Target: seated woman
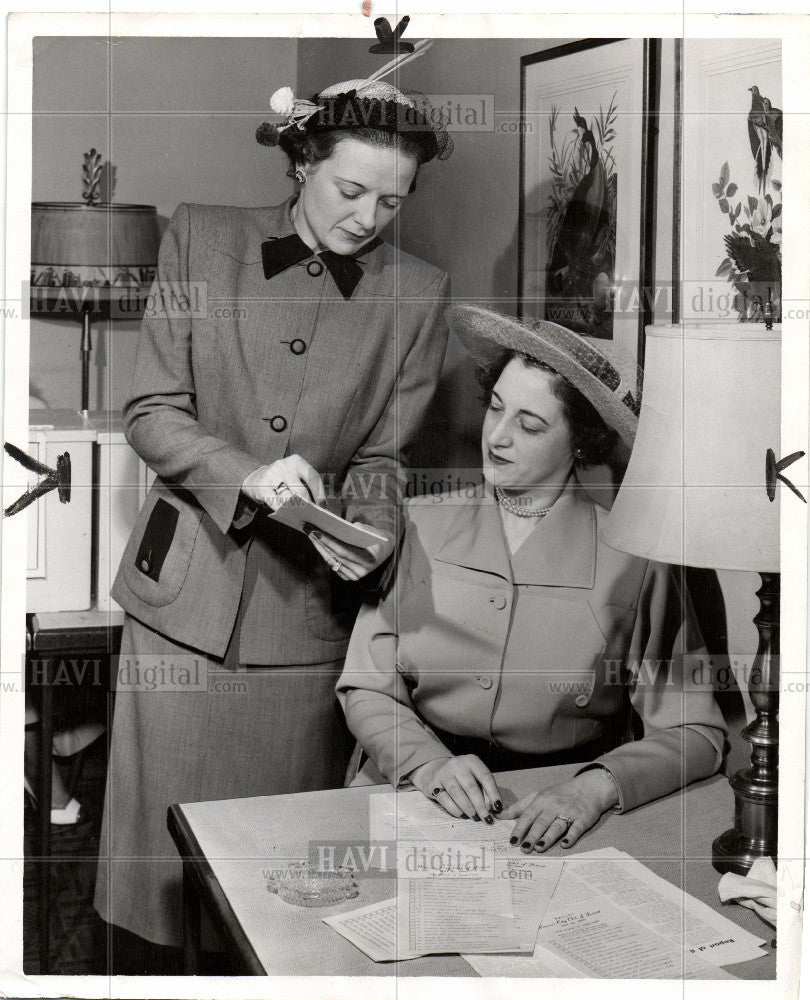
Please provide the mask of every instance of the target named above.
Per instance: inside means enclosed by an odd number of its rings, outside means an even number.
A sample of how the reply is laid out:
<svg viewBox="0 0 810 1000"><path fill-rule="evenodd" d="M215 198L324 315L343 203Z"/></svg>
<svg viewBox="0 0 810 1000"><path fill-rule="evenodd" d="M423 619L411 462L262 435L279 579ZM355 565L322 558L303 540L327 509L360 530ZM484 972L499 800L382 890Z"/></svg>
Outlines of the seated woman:
<svg viewBox="0 0 810 1000"><path fill-rule="evenodd" d="M608 341L595 341L543 320L531 328L480 307L456 305L447 312L451 327L477 358L488 405L482 432L484 492L473 499L442 497L409 502L405 509L406 531L394 585L379 605L366 605L357 620L337 691L350 728L371 762L395 788L409 782L452 814L492 822L493 813L516 821L510 839L527 851L572 845L608 810L626 811L717 772L723 758L725 726L710 689L693 677L689 658L705 652L689 599L671 567L612 550L600 541L599 529L608 512L594 503L577 479L575 468L605 462L619 437L632 447L639 407L636 366ZM493 771L572 763L585 763L571 779L531 794L504 809Z"/></svg>

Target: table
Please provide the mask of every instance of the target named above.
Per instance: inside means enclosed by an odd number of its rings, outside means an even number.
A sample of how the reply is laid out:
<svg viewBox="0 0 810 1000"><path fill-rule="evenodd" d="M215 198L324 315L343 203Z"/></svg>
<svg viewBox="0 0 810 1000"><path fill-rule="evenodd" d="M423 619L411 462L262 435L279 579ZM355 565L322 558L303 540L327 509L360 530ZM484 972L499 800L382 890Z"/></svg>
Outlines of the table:
<svg viewBox="0 0 810 1000"><path fill-rule="evenodd" d="M50 824L53 757L54 711L53 696L54 690L74 692L83 685L93 684L100 685L105 693L110 691L110 657L118 653L124 612L101 612L94 609L87 611L30 614L27 619L26 664L26 686L38 692L37 706L39 711L38 774L35 790L38 806L37 848L38 868L38 909L40 974L50 973L50 863L52 856Z"/></svg>
<svg viewBox="0 0 810 1000"><path fill-rule="evenodd" d="M324 923L320 918L393 897L395 890L390 877L362 877L359 897L334 907L305 908L289 905L266 889L266 873L284 860L306 858L308 840L369 841L368 795L390 789L387 785L211 802L172 805L168 813L168 826L183 860L185 921L184 952L188 975L198 970L202 904L238 973L255 975L438 976L475 976L473 969L458 955L433 956L397 963L376 964ZM608 814L571 849L551 848L548 856L572 854L611 846L635 856L656 873L720 911L716 888L719 877L711 865L711 839L728 826L735 804L726 777L716 776L624 815ZM573 776L579 765L511 772L497 777L505 805L530 791ZM774 979L777 968L774 950L764 957L726 968L741 979ZM756 936L770 941L773 933L749 910L736 906L722 908L722 913Z"/></svg>

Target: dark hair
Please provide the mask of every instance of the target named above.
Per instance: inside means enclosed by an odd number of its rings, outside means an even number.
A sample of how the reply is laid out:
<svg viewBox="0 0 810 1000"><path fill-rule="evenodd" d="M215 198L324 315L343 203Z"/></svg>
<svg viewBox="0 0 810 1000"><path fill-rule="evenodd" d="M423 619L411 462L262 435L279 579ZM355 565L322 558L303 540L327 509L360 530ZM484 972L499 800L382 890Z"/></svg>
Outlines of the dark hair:
<svg viewBox="0 0 810 1000"><path fill-rule="evenodd" d="M405 97L407 104L391 98L358 96L355 89L327 97L313 96L311 105L318 105L318 110L299 124L272 124L264 121L256 131L256 140L264 145L281 147L291 161L288 176L294 176L295 168L304 164L316 164L330 158L338 141L348 136L375 146L398 149L416 159L417 169L434 158L445 159L451 154L453 144L442 121L434 121L435 115L424 95L412 94ZM415 188L415 178L410 191Z"/></svg>
<svg viewBox="0 0 810 1000"><path fill-rule="evenodd" d="M570 382L549 365L523 353L512 350L505 350L491 363L479 364L476 368L476 378L483 391L482 400L486 406L490 404L494 387L508 362L517 357L528 367L538 368L556 375L552 382L554 393L561 402L564 418L569 429L575 465L581 468L602 464L608 461L614 449L619 436L617 432L608 426L588 399Z"/></svg>
<svg viewBox="0 0 810 1000"><path fill-rule="evenodd" d="M338 143L344 138L354 138L367 144L383 148L396 148L406 155L412 156L417 161L417 170L408 193L415 191L418 168L426 161L423 157L424 150L418 140L419 133L399 133L370 128L353 128L318 131L301 131L291 127L280 134L278 144L291 162L286 175L294 179L296 167L303 165L315 165L329 159Z"/></svg>

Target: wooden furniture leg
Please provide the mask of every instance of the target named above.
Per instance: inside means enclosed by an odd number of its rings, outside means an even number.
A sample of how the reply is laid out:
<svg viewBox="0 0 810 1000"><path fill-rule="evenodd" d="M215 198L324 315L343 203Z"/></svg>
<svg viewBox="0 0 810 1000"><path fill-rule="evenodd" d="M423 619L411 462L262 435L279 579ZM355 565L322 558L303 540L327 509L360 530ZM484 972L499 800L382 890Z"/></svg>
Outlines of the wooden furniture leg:
<svg viewBox="0 0 810 1000"><path fill-rule="evenodd" d="M193 877L188 863L184 861L183 866L183 967L185 975L199 975L201 964L201 907L200 898L193 881Z"/></svg>

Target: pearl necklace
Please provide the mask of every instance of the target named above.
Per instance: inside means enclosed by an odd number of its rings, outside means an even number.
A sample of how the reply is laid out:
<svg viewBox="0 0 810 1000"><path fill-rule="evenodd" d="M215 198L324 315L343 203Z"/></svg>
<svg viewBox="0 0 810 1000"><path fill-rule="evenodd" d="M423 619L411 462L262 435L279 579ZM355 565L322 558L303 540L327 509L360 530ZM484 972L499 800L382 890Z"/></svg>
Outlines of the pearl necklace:
<svg viewBox="0 0 810 1000"><path fill-rule="evenodd" d="M552 508L553 504L543 508L534 508L517 500L512 499L502 491L499 487L495 487L495 494L499 504L507 511L519 517L526 518L530 518L534 517L539 518L544 517Z"/></svg>

